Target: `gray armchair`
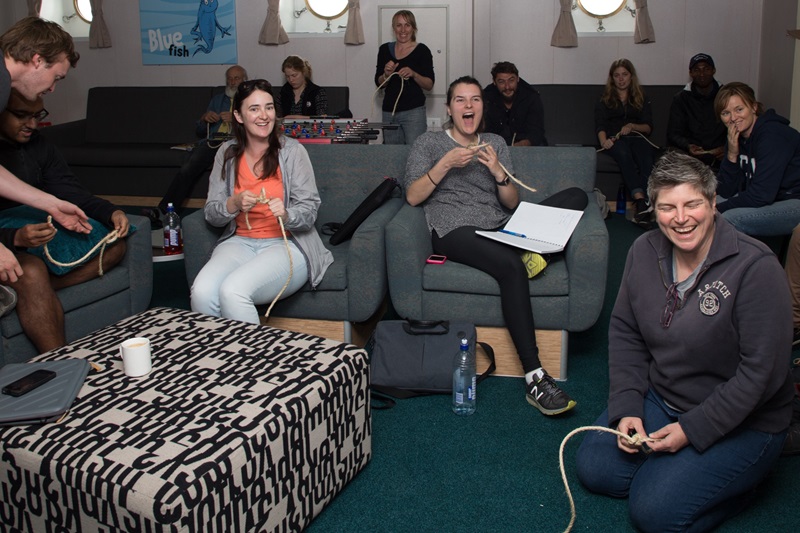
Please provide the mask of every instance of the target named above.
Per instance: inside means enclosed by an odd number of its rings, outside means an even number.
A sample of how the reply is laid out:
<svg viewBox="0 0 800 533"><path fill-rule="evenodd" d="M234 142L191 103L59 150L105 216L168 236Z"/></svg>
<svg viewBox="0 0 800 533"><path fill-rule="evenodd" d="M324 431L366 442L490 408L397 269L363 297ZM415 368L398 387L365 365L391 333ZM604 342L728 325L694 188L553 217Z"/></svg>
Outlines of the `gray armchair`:
<svg viewBox="0 0 800 533"><path fill-rule="evenodd" d="M600 313L604 297L608 255L608 233L593 194L596 155L594 148L566 147L519 147L511 149L516 177L539 190L535 194L520 187L522 200L537 202L554 193L569 187L579 187L589 194L589 203L563 254L557 255L543 274L530 281L531 300L543 364L556 379L566 379L568 332L586 330L594 324ZM399 315L410 319L468 321L478 325L478 338L494 345L500 373L518 374L521 370L514 347L504 327L498 285L492 277L476 269L450 261L442 265L428 265L425 260L432 253L431 240L422 208L405 204L390 223L386 231L390 300Z"/></svg>
<svg viewBox="0 0 800 533"><path fill-rule="evenodd" d="M272 310L268 325L315 334L362 345L368 332L353 334L352 326L376 318L388 292L384 229L403 203L398 189L395 195L367 218L359 227L351 239L336 246L330 245L328 236L321 235L326 247L333 253L334 261L315 291L307 284L296 293L278 302ZM316 225L319 230L327 222L343 222L382 180L384 176L397 177L399 171L405 167L407 148L376 145L312 145L306 146L313 166L321 203ZM206 261L222 230L208 225L201 210L183 219L186 276L190 286Z"/></svg>

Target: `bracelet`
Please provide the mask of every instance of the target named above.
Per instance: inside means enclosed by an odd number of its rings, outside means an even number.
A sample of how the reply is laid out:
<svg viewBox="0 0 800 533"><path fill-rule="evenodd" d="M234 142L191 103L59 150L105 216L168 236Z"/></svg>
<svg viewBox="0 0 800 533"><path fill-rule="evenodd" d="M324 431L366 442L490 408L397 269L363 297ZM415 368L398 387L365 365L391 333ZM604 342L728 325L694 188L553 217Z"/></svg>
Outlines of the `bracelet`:
<svg viewBox="0 0 800 533"><path fill-rule="evenodd" d="M434 186L435 187L439 186L437 185L439 184L435 182L430 175L429 172L426 172L426 175L431 182Z"/></svg>
<svg viewBox="0 0 800 533"><path fill-rule="evenodd" d="M499 182L496 181L496 185L499 186L506 186L509 184L510 180L508 176L506 174L503 181Z"/></svg>

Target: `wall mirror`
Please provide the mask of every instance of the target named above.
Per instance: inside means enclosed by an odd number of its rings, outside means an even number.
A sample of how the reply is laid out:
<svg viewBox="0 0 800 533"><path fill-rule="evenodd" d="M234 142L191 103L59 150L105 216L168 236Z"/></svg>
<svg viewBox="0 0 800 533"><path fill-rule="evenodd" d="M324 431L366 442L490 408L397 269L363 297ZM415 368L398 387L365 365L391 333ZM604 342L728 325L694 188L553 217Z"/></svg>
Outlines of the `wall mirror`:
<svg viewBox="0 0 800 533"><path fill-rule="evenodd" d="M80 18L87 23L91 23L93 17L91 7L90 0L73 0L75 12L78 16Z"/></svg>

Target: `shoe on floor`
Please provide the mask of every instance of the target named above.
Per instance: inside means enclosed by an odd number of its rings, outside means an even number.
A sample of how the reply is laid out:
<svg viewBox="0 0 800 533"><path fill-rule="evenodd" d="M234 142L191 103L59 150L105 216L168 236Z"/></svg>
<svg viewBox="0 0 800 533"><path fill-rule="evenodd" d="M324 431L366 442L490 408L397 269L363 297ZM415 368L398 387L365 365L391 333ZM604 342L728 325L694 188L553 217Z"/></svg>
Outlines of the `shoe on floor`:
<svg viewBox="0 0 800 533"><path fill-rule="evenodd" d="M529 280L533 278L542 272L548 265L547 261L541 254L529 251L523 253L521 256L526 269Z"/></svg>
<svg viewBox="0 0 800 533"><path fill-rule="evenodd" d="M652 226L653 212L653 207L649 201L643 198L638 198L635 202L636 211L633 218L633 222L649 230Z"/></svg>
<svg viewBox="0 0 800 533"><path fill-rule="evenodd" d="M551 376L545 373L541 378L534 377L534 380L526 386L526 398L529 403L538 409L545 415L550 416L560 414L569 410L576 406L576 401L572 400L566 393L559 388Z"/></svg>
<svg viewBox="0 0 800 533"><path fill-rule="evenodd" d="M159 209L150 207L148 208L144 208L141 210L141 214L149 219L151 224L151 229L157 229L163 227L163 223L161 219L161 213Z"/></svg>
<svg viewBox="0 0 800 533"><path fill-rule="evenodd" d="M781 454L782 456L795 455L800 454L800 399L795 398L793 402L793 414L791 423L788 430Z"/></svg>

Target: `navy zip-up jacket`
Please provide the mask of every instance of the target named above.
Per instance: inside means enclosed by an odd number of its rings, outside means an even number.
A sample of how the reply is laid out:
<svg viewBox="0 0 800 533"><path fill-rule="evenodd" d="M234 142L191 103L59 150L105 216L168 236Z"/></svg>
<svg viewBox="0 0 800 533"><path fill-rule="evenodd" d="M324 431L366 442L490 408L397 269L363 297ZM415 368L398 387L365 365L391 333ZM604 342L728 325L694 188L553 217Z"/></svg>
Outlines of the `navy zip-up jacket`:
<svg viewBox="0 0 800 533"><path fill-rule="evenodd" d="M750 136L746 138L740 136L738 165L727 160L727 152L720 165L717 193L728 201L717 204L717 210L721 212L740 207L760 207L772 204L777 201L800 197L800 132L790 127L788 119L776 114L773 109L769 109L762 115L758 117Z"/></svg>

